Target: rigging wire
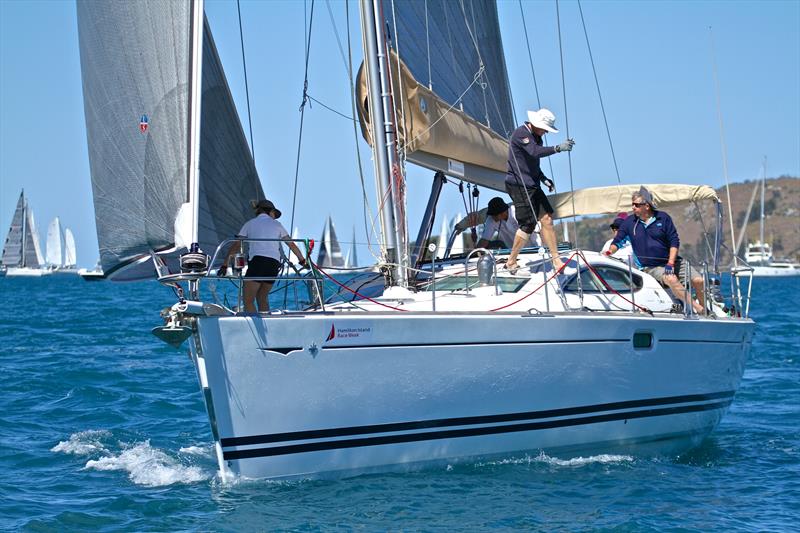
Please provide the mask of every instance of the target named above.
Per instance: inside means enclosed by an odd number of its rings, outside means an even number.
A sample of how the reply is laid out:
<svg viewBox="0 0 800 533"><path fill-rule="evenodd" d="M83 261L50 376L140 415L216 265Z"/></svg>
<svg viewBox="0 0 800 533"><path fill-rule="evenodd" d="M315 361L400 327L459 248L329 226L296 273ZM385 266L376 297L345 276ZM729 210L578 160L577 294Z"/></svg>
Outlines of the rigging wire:
<svg viewBox="0 0 800 533"><path fill-rule="evenodd" d="M524 31L529 60L537 101L537 107L541 110L541 100L532 56L532 49L527 29L527 24L525 19L524 12L522 5L522 0L519 0L520 13ZM555 174L553 169L552 158L547 157L547 161L549 166L551 178L555 184Z"/></svg>
<svg viewBox="0 0 800 533"><path fill-rule="evenodd" d="M611 136L606 113L600 89L599 83L589 39L580 0L577 0L578 7L591 64L599 99L610 148L618 183L621 184L621 180Z"/></svg>
<svg viewBox="0 0 800 533"><path fill-rule="evenodd" d="M565 129L567 138L570 138L569 130L568 109L565 79L564 58L562 42L562 36L560 20L559 0L556 0L556 7L558 34L560 62L561 66L561 72L562 92L564 104L565 118ZM575 248L579 250L579 240L577 222L577 218L575 212L575 206L573 174L571 156L571 151L567 152L568 157L572 210L573 227L575 235Z"/></svg>
<svg viewBox="0 0 800 533"><path fill-rule="evenodd" d="M255 152L251 112L251 108L249 94L249 88L246 63L244 42L243 35L243 29L240 5L240 0L237 0L237 8L239 28L242 59L246 97L248 122L250 141L251 155L254 167L255 167ZM256 192L257 200L260 199L260 194L258 190L258 182L256 182Z"/></svg>
<svg viewBox="0 0 800 533"><path fill-rule="evenodd" d="M720 138L722 154L723 170L725 182L731 235L731 241L732 247L736 242L734 229L728 172L727 155L727 149L724 134L723 120L721 110L719 82L717 68L715 53L713 30L709 25L709 31L711 50L711 55L715 88L716 103L720 134ZM734 267L738 266L738 258L734 250L733 257L733 261Z"/></svg>
<svg viewBox="0 0 800 533"><path fill-rule="evenodd" d="M303 94L302 102L299 109L301 114L297 148L296 164L292 205L291 219L290 226L294 227L296 205L297 189L299 178L299 171L300 159L303 131L305 106L308 101L308 70L313 22L314 6L314 0L311 0L311 9L307 27L305 34L305 68Z"/></svg>

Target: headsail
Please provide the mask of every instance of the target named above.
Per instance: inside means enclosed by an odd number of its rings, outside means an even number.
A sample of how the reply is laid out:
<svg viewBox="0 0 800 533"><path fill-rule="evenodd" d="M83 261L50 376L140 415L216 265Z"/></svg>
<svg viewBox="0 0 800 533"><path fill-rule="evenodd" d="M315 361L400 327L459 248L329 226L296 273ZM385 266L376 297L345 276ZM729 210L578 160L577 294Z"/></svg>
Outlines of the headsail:
<svg viewBox="0 0 800 533"><path fill-rule="evenodd" d="M469 2L397 2L382 0L383 10L388 27L397 31L392 44L401 61L393 53L390 63L398 117L402 117L398 131L400 142L409 160L417 164L463 178L468 181L503 191L507 153L507 136L515 127L495 1L485 0ZM369 142L369 112L366 105L366 80L361 69L358 85L358 107L364 133Z"/></svg>
<svg viewBox="0 0 800 533"><path fill-rule="evenodd" d="M76 247L74 237L72 232L69 228L65 228L64 234L65 240L64 266L69 268L77 266L76 251Z"/></svg>
<svg viewBox="0 0 800 533"><path fill-rule="evenodd" d="M48 226L46 246L46 260L47 264L53 267L61 267L64 263L64 259L62 241L62 232L59 218L55 217Z"/></svg>
<svg viewBox="0 0 800 533"><path fill-rule="evenodd" d="M247 201L264 197L207 22L203 30L201 119L199 161L198 218L194 219L195 206L189 204L190 130L193 62L200 60L192 55L192 11L199 3L161 0L133 2L101 2L81 1L77 4L84 100L97 230L103 270L115 279L137 279L156 276L149 259L151 252L178 252L189 244L195 223L201 248L212 253L220 240L234 235L251 215Z"/></svg>

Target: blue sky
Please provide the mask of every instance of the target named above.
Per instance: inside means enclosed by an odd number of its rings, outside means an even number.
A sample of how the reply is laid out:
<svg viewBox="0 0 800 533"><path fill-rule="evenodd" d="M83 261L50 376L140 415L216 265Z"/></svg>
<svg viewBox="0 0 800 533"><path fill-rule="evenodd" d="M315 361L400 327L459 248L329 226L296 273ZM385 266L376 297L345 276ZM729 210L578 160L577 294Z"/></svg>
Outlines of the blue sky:
<svg viewBox="0 0 800 533"><path fill-rule="evenodd" d="M708 26L713 26L730 180L740 181L758 176L762 156L769 156L768 175L800 175L800 1L624 2L597 0L582 5L623 183L724 183ZM85 134L74 2L0 0L0 230L5 236L20 189L24 187L34 209L42 238L48 222L56 215L75 233L79 264L89 267L98 258ZM242 7L257 166L267 194L283 211L287 227L291 207L303 77L304 4L300 1L244 1ZM318 104L306 109L296 222L302 236L319 238L326 215L331 213L342 241L348 241L355 226L357 242L366 241L352 125ZM560 4L570 133L578 141L572 159L575 188L617 183L576 3L565 0ZM309 94L334 108L350 115L347 75L332 22L346 47L345 7L343 1L316 2L309 75ZM523 2L543 105L556 113L558 127L565 130L555 2ZM517 0L499 1L500 20L517 119L537 106ZM234 1L208 0L205 7L246 130L247 127L236 5ZM409 173L409 227L413 239L429 190L431 172L413 168ZM554 176L559 190L569 189L567 158L554 157ZM464 208L452 186L444 192L442 210L453 216ZM360 56L355 4L350 5L354 52ZM362 159L369 187L373 182L368 147L362 141ZM495 194L484 190L483 205ZM370 205L376 205L370 188Z"/></svg>

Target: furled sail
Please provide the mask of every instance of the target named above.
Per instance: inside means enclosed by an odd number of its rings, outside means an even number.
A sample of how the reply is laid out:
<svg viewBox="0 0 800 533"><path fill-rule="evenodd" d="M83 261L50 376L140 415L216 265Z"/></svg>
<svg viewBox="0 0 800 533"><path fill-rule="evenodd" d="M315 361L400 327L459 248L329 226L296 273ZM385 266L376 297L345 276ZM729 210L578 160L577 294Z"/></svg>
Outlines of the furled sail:
<svg viewBox="0 0 800 533"><path fill-rule="evenodd" d="M72 232L69 228L65 228L64 234L65 240L64 266L69 268L77 266L76 251L76 247L74 237Z"/></svg>
<svg viewBox="0 0 800 533"><path fill-rule="evenodd" d="M515 127L496 7L494 0L463 2L432 1L424 2L383 0L382 4L387 26L394 33L390 63L399 126L398 131L399 142L408 159L417 164L463 178L468 181L499 190L504 190L507 153L507 137ZM358 80L358 106L364 137L371 143L366 80L363 65Z"/></svg>
<svg viewBox="0 0 800 533"><path fill-rule="evenodd" d="M167 253L167 264L190 243L195 226L200 247L211 254L221 240L235 235L251 214L248 201L264 196L207 22L203 29L198 192L193 196L189 180L192 152L192 67L198 64L192 53L192 8L197 5L189 1L147 0L136 2L100 2L81 0L77 5L84 101L98 238L103 269L113 279L138 279L156 276L150 258L152 252ZM188 203L196 196L198 205Z"/></svg>
<svg viewBox="0 0 800 533"><path fill-rule="evenodd" d="M63 255L62 236L60 221L58 217L55 217L48 226L45 254L46 252L46 263L51 266L58 267L62 266L64 263Z"/></svg>

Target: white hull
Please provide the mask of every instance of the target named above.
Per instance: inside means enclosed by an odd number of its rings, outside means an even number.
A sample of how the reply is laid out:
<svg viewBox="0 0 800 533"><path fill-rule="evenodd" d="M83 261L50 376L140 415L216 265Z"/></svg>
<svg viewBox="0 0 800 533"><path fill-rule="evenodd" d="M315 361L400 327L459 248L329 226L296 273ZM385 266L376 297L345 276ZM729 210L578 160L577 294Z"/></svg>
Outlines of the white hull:
<svg viewBox="0 0 800 533"><path fill-rule="evenodd" d="M747 268L742 268L737 271L737 275L748 277L783 277L800 276L800 265L796 265L791 263L773 263L769 265L751 265Z"/></svg>
<svg viewBox="0 0 800 533"><path fill-rule="evenodd" d="M770 266L754 266L751 275L755 277L777 277L800 276L800 269L798 266L791 264L774 264Z"/></svg>
<svg viewBox="0 0 800 533"><path fill-rule="evenodd" d="M37 269L25 267L9 267L6 272L6 277L39 277L51 274L51 271L46 269Z"/></svg>
<svg viewBox="0 0 800 533"><path fill-rule="evenodd" d="M209 411L221 469L248 477L285 477L395 469L399 466L434 461L453 461L533 450L590 453L647 446L648 453L676 453L696 444L717 425L737 390L748 354L754 325L750 320L662 318L617 314L602 316L571 313L551 316L490 313L388 313L382 314L332 313L271 316L198 317L192 352ZM631 341L635 331L652 333L653 348L635 349Z"/></svg>

